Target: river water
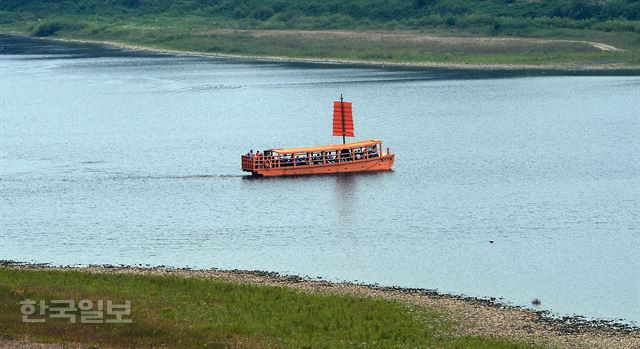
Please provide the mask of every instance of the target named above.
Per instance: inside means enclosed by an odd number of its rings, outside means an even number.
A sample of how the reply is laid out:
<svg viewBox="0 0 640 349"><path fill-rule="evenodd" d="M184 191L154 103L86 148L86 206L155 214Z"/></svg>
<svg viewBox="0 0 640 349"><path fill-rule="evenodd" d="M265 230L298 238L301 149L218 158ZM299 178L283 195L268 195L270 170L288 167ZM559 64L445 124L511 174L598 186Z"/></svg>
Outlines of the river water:
<svg viewBox="0 0 640 349"><path fill-rule="evenodd" d="M324 65L265 63L145 54L90 46L66 45L0 36L0 120L0 259L68 264L111 263L255 269L340 280L424 288L472 296L501 298L504 302L531 307L533 297L542 300L539 307L560 314L640 322L640 77L572 76L532 76L526 73L498 74L427 70L391 70ZM267 179L255 179L240 171L240 155L248 150L341 142L331 136L332 101L342 93L353 103L357 139L379 138L397 154L393 173Z"/></svg>

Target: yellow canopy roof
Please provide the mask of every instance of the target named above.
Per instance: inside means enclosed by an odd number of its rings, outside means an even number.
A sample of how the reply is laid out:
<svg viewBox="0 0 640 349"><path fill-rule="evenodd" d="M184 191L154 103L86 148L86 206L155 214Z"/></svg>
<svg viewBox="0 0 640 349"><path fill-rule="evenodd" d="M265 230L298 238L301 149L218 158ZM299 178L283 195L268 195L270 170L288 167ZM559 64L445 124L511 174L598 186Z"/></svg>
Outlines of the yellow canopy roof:
<svg viewBox="0 0 640 349"><path fill-rule="evenodd" d="M370 139L366 140L359 141L342 144L334 144L328 145L312 146L293 148L276 148L265 150L280 153L298 153L315 152L337 150L359 147L367 146L375 144L380 143L380 139Z"/></svg>

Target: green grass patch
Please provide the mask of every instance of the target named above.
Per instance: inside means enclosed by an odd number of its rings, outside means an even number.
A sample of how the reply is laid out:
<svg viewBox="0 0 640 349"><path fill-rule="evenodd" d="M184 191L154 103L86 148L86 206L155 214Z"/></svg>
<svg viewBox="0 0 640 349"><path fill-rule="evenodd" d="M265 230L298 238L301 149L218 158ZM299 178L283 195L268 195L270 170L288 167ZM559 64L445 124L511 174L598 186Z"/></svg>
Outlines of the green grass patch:
<svg viewBox="0 0 640 349"><path fill-rule="evenodd" d="M352 35L343 35L330 32L304 32L288 30L258 30L222 29L206 25L194 19L183 19L177 22L164 19L140 18L135 23L127 22L108 23L101 20L71 20L67 18L53 18L45 21L28 22L12 29L37 36L48 36L78 39L111 41L160 49L254 56L272 56L317 59L339 59L375 62L380 61L418 63L427 62L461 64L519 64L536 65L571 64L584 66L615 64L633 66L640 64L640 48L628 48L623 51L604 51L583 42L545 41L507 38L503 40L481 39L455 32L448 37L443 32L435 35L443 39L424 39L425 34L414 31L372 33L368 32L357 32ZM569 37L570 40L584 39Z"/></svg>
<svg viewBox="0 0 640 349"><path fill-rule="evenodd" d="M77 271L27 270L0 268L0 336L19 339L25 337L46 342L74 342L121 347L255 347L296 348L534 348L516 341L476 337L456 337L451 335L452 327L446 315L426 308L411 306L392 301L345 295L304 293L289 288L238 284L222 280L173 276L146 276L126 274L97 274ZM118 303L128 300L132 303L131 324L74 324L65 319L52 319L47 317L44 324L22 323L19 302L24 299L43 300L62 299L83 300L111 300Z"/></svg>

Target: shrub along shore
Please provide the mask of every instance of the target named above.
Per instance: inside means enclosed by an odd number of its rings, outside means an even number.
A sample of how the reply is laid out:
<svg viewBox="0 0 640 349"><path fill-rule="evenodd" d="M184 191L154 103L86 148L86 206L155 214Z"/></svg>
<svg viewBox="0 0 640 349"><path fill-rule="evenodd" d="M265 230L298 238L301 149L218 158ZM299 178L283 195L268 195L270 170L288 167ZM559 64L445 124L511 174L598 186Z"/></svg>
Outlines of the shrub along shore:
<svg viewBox="0 0 640 349"><path fill-rule="evenodd" d="M258 271L173 269L164 267L112 266L60 267L0 261L0 347L44 347L37 343L68 344L72 347L205 347L344 348L349 347L390 348L637 348L640 343L640 329L628 325L585 320L578 318L553 318L544 313L500 304L493 301L440 294L434 291L385 287L347 283L336 283ZM40 300L111 300L117 303L131 301L131 324L104 324L70 323L68 319L46 318L46 323L23 323L19 301Z"/></svg>

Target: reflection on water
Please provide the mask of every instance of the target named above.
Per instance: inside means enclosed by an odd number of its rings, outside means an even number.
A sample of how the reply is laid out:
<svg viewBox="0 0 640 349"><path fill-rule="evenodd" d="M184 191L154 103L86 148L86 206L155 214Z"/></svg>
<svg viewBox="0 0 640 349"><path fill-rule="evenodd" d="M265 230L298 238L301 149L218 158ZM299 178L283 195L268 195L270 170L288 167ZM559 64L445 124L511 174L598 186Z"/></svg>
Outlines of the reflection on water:
<svg viewBox="0 0 640 349"><path fill-rule="evenodd" d="M410 287L436 288L443 291L498 298L527 306L534 297L542 300L542 308L561 313L640 321L637 298L640 287L640 184L640 79L636 77L537 77L499 78L473 73L436 70L395 71L334 66L293 65L140 54L89 46L61 45L0 37L0 220L0 258L55 263L116 263L254 269ZM240 171L240 155L248 150L341 142L330 136L332 101L342 93L353 103L358 139L380 137L397 154L393 173L255 179Z"/></svg>
<svg viewBox="0 0 640 349"><path fill-rule="evenodd" d="M335 200L336 204L333 209L337 210L337 213L343 222L348 222L352 218L353 212L353 206L359 203L355 195L357 195L356 189L357 183L356 177L360 174L343 174L335 176Z"/></svg>

